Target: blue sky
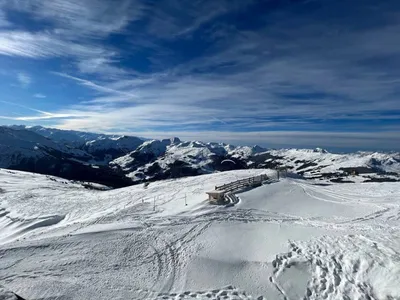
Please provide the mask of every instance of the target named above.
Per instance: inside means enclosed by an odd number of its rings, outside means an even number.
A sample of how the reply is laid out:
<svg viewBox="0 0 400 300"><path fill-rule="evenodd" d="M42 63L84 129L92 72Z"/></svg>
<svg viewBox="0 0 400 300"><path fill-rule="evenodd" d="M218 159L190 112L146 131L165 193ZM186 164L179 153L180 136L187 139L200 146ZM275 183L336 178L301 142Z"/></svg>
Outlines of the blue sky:
<svg viewBox="0 0 400 300"><path fill-rule="evenodd" d="M400 150L400 3L396 0L379 1L307 0L195 0L191 1L167 0L0 0L0 124L40 125L68 129L131 134L156 138L178 136L184 139L196 139L244 144L259 144L271 147L322 147L342 149Z"/></svg>

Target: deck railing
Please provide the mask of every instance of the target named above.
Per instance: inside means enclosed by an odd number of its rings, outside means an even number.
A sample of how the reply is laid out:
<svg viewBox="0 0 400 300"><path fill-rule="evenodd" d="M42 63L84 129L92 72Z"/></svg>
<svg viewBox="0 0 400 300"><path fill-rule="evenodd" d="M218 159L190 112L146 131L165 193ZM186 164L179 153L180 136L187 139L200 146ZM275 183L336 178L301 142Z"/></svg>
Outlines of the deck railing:
<svg viewBox="0 0 400 300"><path fill-rule="evenodd" d="M219 190L227 192L231 192L242 188L256 186L269 179L268 175L263 174L261 175L252 177L235 181L230 183L215 187L215 190Z"/></svg>

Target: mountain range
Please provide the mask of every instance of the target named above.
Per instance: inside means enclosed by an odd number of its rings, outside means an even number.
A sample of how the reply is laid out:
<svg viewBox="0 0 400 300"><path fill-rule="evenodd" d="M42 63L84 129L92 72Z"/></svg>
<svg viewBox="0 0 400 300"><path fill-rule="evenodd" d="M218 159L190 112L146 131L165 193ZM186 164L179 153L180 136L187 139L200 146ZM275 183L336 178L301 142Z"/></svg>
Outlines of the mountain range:
<svg viewBox="0 0 400 300"><path fill-rule="evenodd" d="M282 170L284 174L290 174L307 178L326 180L337 182L348 182L354 180L354 176L358 176L358 181L400 181L400 153L359 152L347 154L333 154L324 149L268 149L258 146L235 146L223 143L208 143L197 141L182 141L178 138L159 140L146 140L133 136L111 135L46 128L39 126L30 127L19 125L0 127L0 168L19 170L58 176L73 180L96 182L112 187L120 187L143 182L197 175L229 170L253 168L272 168Z"/></svg>

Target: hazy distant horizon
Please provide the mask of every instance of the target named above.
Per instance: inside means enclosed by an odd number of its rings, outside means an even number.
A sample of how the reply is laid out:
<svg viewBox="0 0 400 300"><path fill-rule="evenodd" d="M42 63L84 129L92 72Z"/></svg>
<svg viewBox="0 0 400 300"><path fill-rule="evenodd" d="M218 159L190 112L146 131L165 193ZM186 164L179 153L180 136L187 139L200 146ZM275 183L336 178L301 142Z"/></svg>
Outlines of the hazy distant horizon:
<svg viewBox="0 0 400 300"><path fill-rule="evenodd" d="M384 145L380 142L388 137L382 137L377 132L375 136L370 133L332 133L328 135L324 132L305 133L309 136L304 136L303 132L247 132L240 135L233 135L229 132L223 133L217 131L213 137L209 132L167 132L163 133L127 132L114 132L86 131L93 133L113 135L124 135L133 136L148 140L155 139L170 139L176 136L183 141L195 141L225 143L237 146L253 146L257 145L266 148L276 149L287 148L294 148L309 149L322 148L334 153L345 153L361 151L400 152L400 144L391 148L392 144ZM370 145L372 138L380 145L375 148ZM359 143L359 147L353 147L348 145L354 144L355 140ZM303 134L300 143L295 139ZM391 138L395 141L398 135L394 134ZM9 126L24 126L26 125L14 124ZM346 139L351 139L352 143L346 142ZM45 127L51 129L58 129L53 127Z"/></svg>

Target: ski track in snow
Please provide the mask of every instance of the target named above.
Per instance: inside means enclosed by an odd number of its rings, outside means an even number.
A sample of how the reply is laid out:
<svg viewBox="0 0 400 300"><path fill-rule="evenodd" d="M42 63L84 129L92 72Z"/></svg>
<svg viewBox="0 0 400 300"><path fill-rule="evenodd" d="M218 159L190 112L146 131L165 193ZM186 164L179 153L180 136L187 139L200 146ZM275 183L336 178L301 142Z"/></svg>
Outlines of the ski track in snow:
<svg viewBox="0 0 400 300"><path fill-rule="evenodd" d="M0 170L0 183L3 189L0 193L0 281L8 288L29 299L265 299L400 299L400 255L396 250L400 245L400 186L393 183L375 184L342 184L327 186L314 185L310 182L286 179L240 194L241 203L229 208L208 205L205 193L219 184L271 171L264 170L238 171L153 183L146 189L141 186L102 192L85 190L78 184L70 182L62 184L45 176ZM189 204L184 206L184 196Z"/></svg>

